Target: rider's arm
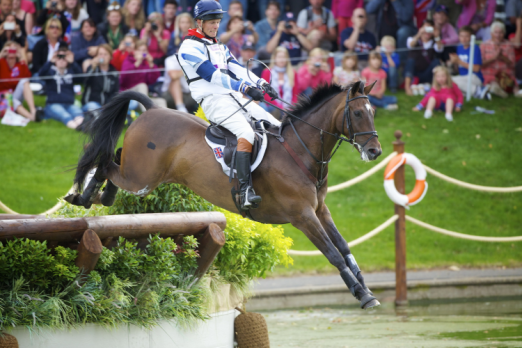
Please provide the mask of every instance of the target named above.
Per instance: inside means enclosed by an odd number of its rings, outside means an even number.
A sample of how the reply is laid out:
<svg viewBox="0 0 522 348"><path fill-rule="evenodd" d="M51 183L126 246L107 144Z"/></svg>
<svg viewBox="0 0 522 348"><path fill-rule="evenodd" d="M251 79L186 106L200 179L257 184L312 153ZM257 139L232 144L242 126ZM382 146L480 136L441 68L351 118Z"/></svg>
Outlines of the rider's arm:
<svg viewBox="0 0 522 348"><path fill-rule="evenodd" d="M210 62L207 57L199 47L184 47L180 48L180 56L183 61L192 67L196 73L198 75L205 80L213 84L229 89L241 92L246 92L246 89L253 84L251 84L241 78L239 81L232 78L228 75L223 73Z"/></svg>

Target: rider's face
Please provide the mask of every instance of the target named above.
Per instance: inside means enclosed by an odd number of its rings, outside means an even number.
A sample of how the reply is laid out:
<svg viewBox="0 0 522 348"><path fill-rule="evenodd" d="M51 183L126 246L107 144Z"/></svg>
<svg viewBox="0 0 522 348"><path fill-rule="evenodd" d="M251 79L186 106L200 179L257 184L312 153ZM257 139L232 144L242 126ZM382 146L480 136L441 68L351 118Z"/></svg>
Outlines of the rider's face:
<svg viewBox="0 0 522 348"><path fill-rule="evenodd" d="M203 32L206 35L213 38L217 36L218 29L221 21L220 19L213 19L215 20L201 21L201 25Z"/></svg>

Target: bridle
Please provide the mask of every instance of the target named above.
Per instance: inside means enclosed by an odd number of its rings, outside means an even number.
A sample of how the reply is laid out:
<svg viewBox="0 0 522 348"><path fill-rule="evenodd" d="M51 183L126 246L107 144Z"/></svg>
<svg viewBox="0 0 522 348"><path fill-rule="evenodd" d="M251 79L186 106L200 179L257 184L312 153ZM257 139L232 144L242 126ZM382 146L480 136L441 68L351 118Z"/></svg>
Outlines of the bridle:
<svg viewBox="0 0 522 348"><path fill-rule="evenodd" d="M289 112L269 103L268 104L273 106L291 117L299 120L320 131L321 147L321 159L319 160L310 150L299 135L291 119L288 120L288 121L301 144L316 163L320 165L319 178L316 183L316 189L322 186L326 180L325 169L343 142L347 142L357 147L359 151L363 151L364 146L372 139L379 136L376 131L358 132L354 132L351 120L349 103L354 100L362 98L368 99L368 96L363 95L350 98L352 88L350 88L347 93L341 130L341 134L335 134L324 130L296 116ZM324 134L331 135L337 139L337 144L333 152L325 160L324 155ZM357 136L362 136L364 135L371 135L362 145L356 142ZM342 135L342 131L346 122L349 137L347 138ZM281 135L283 127L280 127L279 136L281 142L282 137Z"/></svg>

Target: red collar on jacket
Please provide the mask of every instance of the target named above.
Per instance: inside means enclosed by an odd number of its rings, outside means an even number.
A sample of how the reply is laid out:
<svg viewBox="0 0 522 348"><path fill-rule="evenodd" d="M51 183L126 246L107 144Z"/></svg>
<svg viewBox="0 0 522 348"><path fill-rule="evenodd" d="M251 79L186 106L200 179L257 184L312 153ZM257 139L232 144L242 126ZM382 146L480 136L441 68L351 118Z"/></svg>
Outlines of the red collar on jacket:
<svg viewBox="0 0 522 348"><path fill-rule="evenodd" d="M217 39L215 38L211 39L208 37L207 37L201 33L196 29L189 29L188 34L188 36L193 36L197 37L201 39L205 39L209 40L213 42L217 42Z"/></svg>

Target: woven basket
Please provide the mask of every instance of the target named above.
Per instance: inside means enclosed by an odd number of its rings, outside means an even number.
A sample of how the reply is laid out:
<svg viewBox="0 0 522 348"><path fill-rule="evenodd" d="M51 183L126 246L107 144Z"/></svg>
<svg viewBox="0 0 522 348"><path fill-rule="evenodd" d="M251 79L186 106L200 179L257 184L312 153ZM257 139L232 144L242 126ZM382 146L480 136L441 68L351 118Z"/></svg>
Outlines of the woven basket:
<svg viewBox="0 0 522 348"><path fill-rule="evenodd" d="M0 348L19 348L18 342L16 338L16 337L13 336L5 333L1 334L0 332Z"/></svg>
<svg viewBox="0 0 522 348"><path fill-rule="evenodd" d="M235 308L242 313L235 319L234 326L236 340L238 344L238 348L270 348L267 324L263 316L258 313L246 312L241 309Z"/></svg>

